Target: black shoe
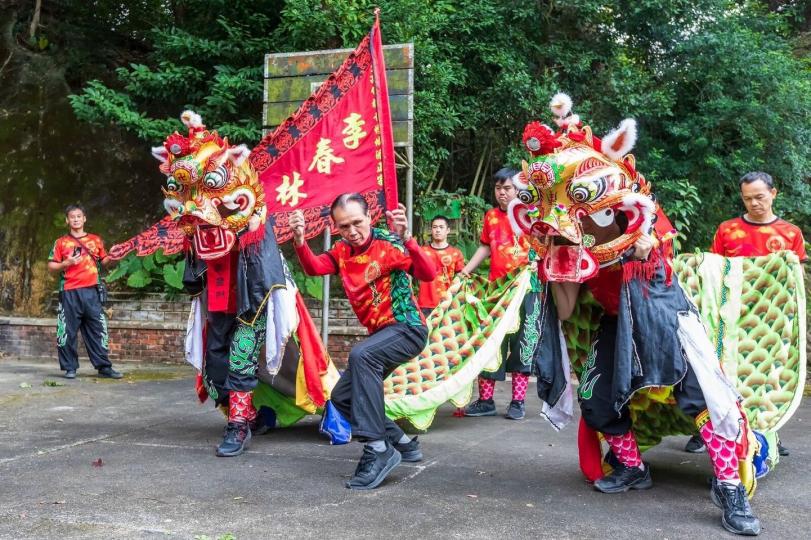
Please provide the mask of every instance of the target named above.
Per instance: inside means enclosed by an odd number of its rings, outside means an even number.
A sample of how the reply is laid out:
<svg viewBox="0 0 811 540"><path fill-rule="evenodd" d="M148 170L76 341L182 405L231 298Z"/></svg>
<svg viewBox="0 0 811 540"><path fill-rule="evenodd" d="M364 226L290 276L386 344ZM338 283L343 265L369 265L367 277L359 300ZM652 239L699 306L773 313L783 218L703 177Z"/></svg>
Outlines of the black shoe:
<svg viewBox="0 0 811 540"><path fill-rule="evenodd" d="M512 400L505 415L507 419L519 420L525 418L525 406L523 400Z"/></svg>
<svg viewBox="0 0 811 540"><path fill-rule="evenodd" d="M684 451L690 453L700 453L705 452L706 448L705 444L703 440L700 435L693 435L688 441L685 446Z"/></svg>
<svg viewBox="0 0 811 540"><path fill-rule="evenodd" d="M386 448L383 452L378 452L368 445L364 446L363 453L353 476L346 484L347 488L358 490L368 490L373 489L380 485L387 476L391 470L400 464L402 458L400 453L386 440Z"/></svg>
<svg viewBox="0 0 811 540"><path fill-rule="evenodd" d="M74 379L77 377L76 370L67 370L64 375L64 378L69 379Z"/></svg>
<svg viewBox="0 0 811 540"><path fill-rule="evenodd" d="M744 486L740 484L735 485L723 482L719 482L713 477L711 492L711 499L717 506L723 510L722 519L722 526L730 532L741 535L754 536L759 535L761 528L759 520L752 512Z"/></svg>
<svg viewBox="0 0 811 540"><path fill-rule="evenodd" d="M216 455L222 457L231 457L240 455L246 450L251 439L251 433L250 428L246 422L228 422L225 431L223 441L217 448Z"/></svg>
<svg viewBox="0 0 811 540"><path fill-rule="evenodd" d="M496 414L496 408L492 399L486 400L478 399L465 408L464 415L468 417L495 416Z"/></svg>
<svg viewBox="0 0 811 540"><path fill-rule="evenodd" d="M790 451L785 447L778 441L777 445L778 453L781 456L785 457L790 455Z"/></svg>
<svg viewBox="0 0 811 540"><path fill-rule="evenodd" d="M105 367L98 370L98 376L103 378L120 379L124 376L121 373L115 370L111 367Z"/></svg>
<svg viewBox="0 0 811 540"><path fill-rule="evenodd" d="M637 467L627 467L619 462L611 474L604 477L594 482L595 489L604 493L619 493L634 489L640 490L652 488L652 482L650 470L650 466L646 464L644 470Z"/></svg>
<svg viewBox="0 0 811 540"><path fill-rule="evenodd" d="M403 462L417 462L422 461L423 457L418 440L418 436L416 436L407 443L393 443L393 447L401 454L401 458Z"/></svg>

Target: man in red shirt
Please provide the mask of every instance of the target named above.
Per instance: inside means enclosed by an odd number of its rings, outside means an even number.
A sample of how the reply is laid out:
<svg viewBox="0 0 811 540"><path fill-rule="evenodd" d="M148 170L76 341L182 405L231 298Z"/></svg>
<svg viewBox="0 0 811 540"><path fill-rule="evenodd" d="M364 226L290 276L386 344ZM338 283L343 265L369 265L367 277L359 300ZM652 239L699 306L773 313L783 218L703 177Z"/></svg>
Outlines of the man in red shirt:
<svg viewBox="0 0 811 540"><path fill-rule="evenodd" d="M331 399L337 410L349 420L354 438L367 443L354 474L346 484L347 488L363 490L376 488L401 461L421 461L422 454L416 437L412 440L385 414L383 380L386 375L403 362L417 356L427 344L427 330L424 319L417 306L407 273L422 281L432 281L436 276L436 267L410 235L404 205L386 213L396 234L380 229L372 229L367 203L361 194L349 193L338 196L331 206L331 216L341 238L328 252L315 256L304 239L304 214L295 211L288 223L293 233L296 253L304 271L311 276L333 274L339 275L348 299L359 320L368 330L369 337L353 347L349 357L349 365L331 392Z"/></svg>
<svg viewBox="0 0 811 540"><path fill-rule="evenodd" d="M113 368L108 356L108 340L107 325L99 295L100 273L101 266L107 266L110 261L100 236L84 232L86 217L83 207L71 204L66 210L66 223L70 229L68 234L57 239L49 255L48 269L51 273L60 274L60 292L57 313L57 344L60 367L65 373L65 378L74 379L78 368L77 334L81 330L90 361L101 377L119 379L123 376Z"/></svg>
<svg viewBox="0 0 811 540"><path fill-rule="evenodd" d="M465 264L464 256L460 250L448 244L447 240L450 222L445 216L435 216L431 222L431 242L421 248L434 263L438 271L436 279L429 283L421 283L419 287L419 293L417 298L418 304L426 318L440 302L444 294L448 289L456 273L462 270Z"/></svg>
<svg viewBox="0 0 811 540"><path fill-rule="evenodd" d="M750 257L763 256L785 250L794 251L802 262L808 261L802 232L798 227L778 217L773 213L772 206L777 193L772 177L764 172L749 172L739 180L741 196L746 212L741 216L722 222L716 231L710 251L726 257ZM685 452L698 453L705 451L705 446L700 436L696 435L690 439L685 447ZM778 442L778 452L784 456L789 455L789 451Z"/></svg>
<svg viewBox="0 0 811 540"><path fill-rule="evenodd" d="M490 257L490 268L489 277L491 281L501 278L513 270L527 264L528 260L529 244L526 236L517 237L513 231L506 212L509 204L518 194L512 179L519 172L509 168L502 168L494 174L496 207L486 212L480 240L481 244L468 263L460 272L463 276L467 276L479 266L486 258ZM498 371L491 373L482 373L479 378L479 398L465 409L465 416L494 416L496 412L493 396L496 382L505 380L507 371L512 375L512 399L505 416L509 419L519 420L525 417L524 400L531 371L531 361L526 365L521 359L521 343L524 338L525 309L521 308L521 330L505 338L501 348L502 361Z"/></svg>

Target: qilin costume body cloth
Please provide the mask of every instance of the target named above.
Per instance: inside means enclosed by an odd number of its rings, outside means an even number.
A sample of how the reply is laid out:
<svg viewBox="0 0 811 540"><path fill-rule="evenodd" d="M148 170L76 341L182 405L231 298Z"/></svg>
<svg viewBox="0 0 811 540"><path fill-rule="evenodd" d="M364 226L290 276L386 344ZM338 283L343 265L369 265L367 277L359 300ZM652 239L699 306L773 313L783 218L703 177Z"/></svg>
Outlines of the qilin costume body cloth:
<svg viewBox="0 0 811 540"><path fill-rule="evenodd" d="M664 434L698 430L707 445L716 479L713 486L713 498L724 510L723 525L738 534L757 534L761 528L746 499L754 490L753 454L758 446L740 404L740 395L722 372L711 341L696 308L673 274L672 243L675 233L629 152L636 141L636 123L629 119L601 140L571 112L571 99L559 93L551 104L559 130L534 122L525 127L523 143L533 157L524 164L518 183L519 194L508 210L515 232L527 235L539 259L543 308L540 352L535 357L543 413L558 430L572 418L575 396L582 410L579 443L582 470L600 492L612 493L651 487L650 468L643 464L637 434L640 430L645 437L643 448L657 443ZM575 390L570 379L570 358L568 345L584 328L593 333L588 353L574 362L580 384ZM605 441L610 449L603 464L599 440ZM561 306L574 306L574 316L557 309L556 297ZM576 301L571 305L565 291L574 291ZM643 253L646 239L654 246L648 254ZM639 246L644 258L636 256Z"/></svg>

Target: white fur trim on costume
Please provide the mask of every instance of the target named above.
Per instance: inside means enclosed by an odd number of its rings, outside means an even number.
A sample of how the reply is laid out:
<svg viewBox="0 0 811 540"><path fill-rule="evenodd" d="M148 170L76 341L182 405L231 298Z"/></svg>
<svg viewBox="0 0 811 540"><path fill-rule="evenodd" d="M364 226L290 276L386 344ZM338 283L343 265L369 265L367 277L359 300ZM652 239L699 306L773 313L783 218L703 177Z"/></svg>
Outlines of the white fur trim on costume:
<svg viewBox="0 0 811 540"><path fill-rule="evenodd" d="M152 147L151 150L152 155L158 160L163 163L168 160L169 153L164 146L158 146L156 147Z"/></svg>
<svg viewBox="0 0 811 540"><path fill-rule="evenodd" d="M228 149L226 152L229 158L235 166L239 167L250 154L250 150L248 149L246 145L242 144Z"/></svg>
<svg viewBox="0 0 811 540"><path fill-rule="evenodd" d="M637 137L637 129L635 120L629 118L622 121L619 127L603 137L601 145L603 154L617 161L621 161L624 156L629 153L635 144Z"/></svg>
<svg viewBox="0 0 811 540"><path fill-rule="evenodd" d="M622 198L622 202L619 208L620 210L632 212L638 210L644 213L644 221L640 229L646 233L650 233L652 225L653 216L656 210L656 205L650 197L646 195L638 193L629 193Z"/></svg>
<svg viewBox="0 0 811 540"><path fill-rule="evenodd" d="M571 112L573 104L571 97L566 94L561 92L554 95L551 100L549 105L552 112L559 118L563 118Z"/></svg>
<svg viewBox="0 0 811 540"><path fill-rule="evenodd" d="M203 127L201 116L193 111L187 110L181 114L180 118L184 125L189 128L196 127Z"/></svg>

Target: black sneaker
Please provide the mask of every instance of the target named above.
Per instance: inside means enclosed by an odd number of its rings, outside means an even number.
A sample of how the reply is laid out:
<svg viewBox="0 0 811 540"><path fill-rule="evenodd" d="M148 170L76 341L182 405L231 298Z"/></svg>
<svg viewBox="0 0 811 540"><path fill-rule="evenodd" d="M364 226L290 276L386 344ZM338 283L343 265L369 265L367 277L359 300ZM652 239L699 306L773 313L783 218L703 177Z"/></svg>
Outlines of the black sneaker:
<svg viewBox="0 0 811 540"><path fill-rule="evenodd" d="M701 453L705 451L706 447L704 442L700 435L693 435L688 441L685 446L684 451L690 453Z"/></svg>
<svg viewBox="0 0 811 540"><path fill-rule="evenodd" d="M64 378L69 379L74 379L78 376L77 375L75 370L67 370L64 375Z"/></svg>
<svg viewBox="0 0 811 540"><path fill-rule="evenodd" d="M492 399L486 400L478 399L466 407L463 414L468 417L496 416L496 408Z"/></svg>
<svg viewBox="0 0 811 540"><path fill-rule="evenodd" d="M98 376L103 378L120 379L124 376L121 373L115 370L111 367L105 367L98 370Z"/></svg>
<svg viewBox="0 0 811 540"><path fill-rule="evenodd" d="M251 433L250 428L246 422L228 422L225 431L223 441L218 447L215 454L220 457L231 457L240 455L247 448L251 438Z"/></svg>
<svg viewBox="0 0 811 540"><path fill-rule="evenodd" d="M645 466L644 471L638 467L627 467L619 462L611 474L603 477L594 482L594 488L599 491L605 493L618 493L625 492L631 489L638 489L636 490L648 489L652 487L652 482L649 464Z"/></svg>
<svg viewBox="0 0 811 540"><path fill-rule="evenodd" d="M386 440L386 448L383 452L378 452L368 445L364 446L363 453L352 478L346 483L346 487L350 489L361 490L369 490L378 487L388 475L390 471L400 464L402 458L400 453Z"/></svg>
<svg viewBox="0 0 811 540"><path fill-rule="evenodd" d="M780 456L785 457L790 455L790 453L789 449L782 445L782 443L778 441L777 445L778 453Z"/></svg>
<svg viewBox="0 0 811 540"><path fill-rule="evenodd" d="M507 419L519 420L525 418L525 406L523 400L512 400L505 415Z"/></svg>
<svg viewBox="0 0 811 540"><path fill-rule="evenodd" d="M401 454L401 458L403 462L417 462L422 461L423 457L418 440L418 436L416 436L407 443L393 443L393 447Z"/></svg>
<svg viewBox="0 0 811 540"><path fill-rule="evenodd" d="M711 499L716 505L723 510L722 520L723 527L730 532L741 535L754 536L759 535L761 528L759 520L752 512L744 486L740 484L735 485L723 482L719 482L713 477L711 492Z"/></svg>

